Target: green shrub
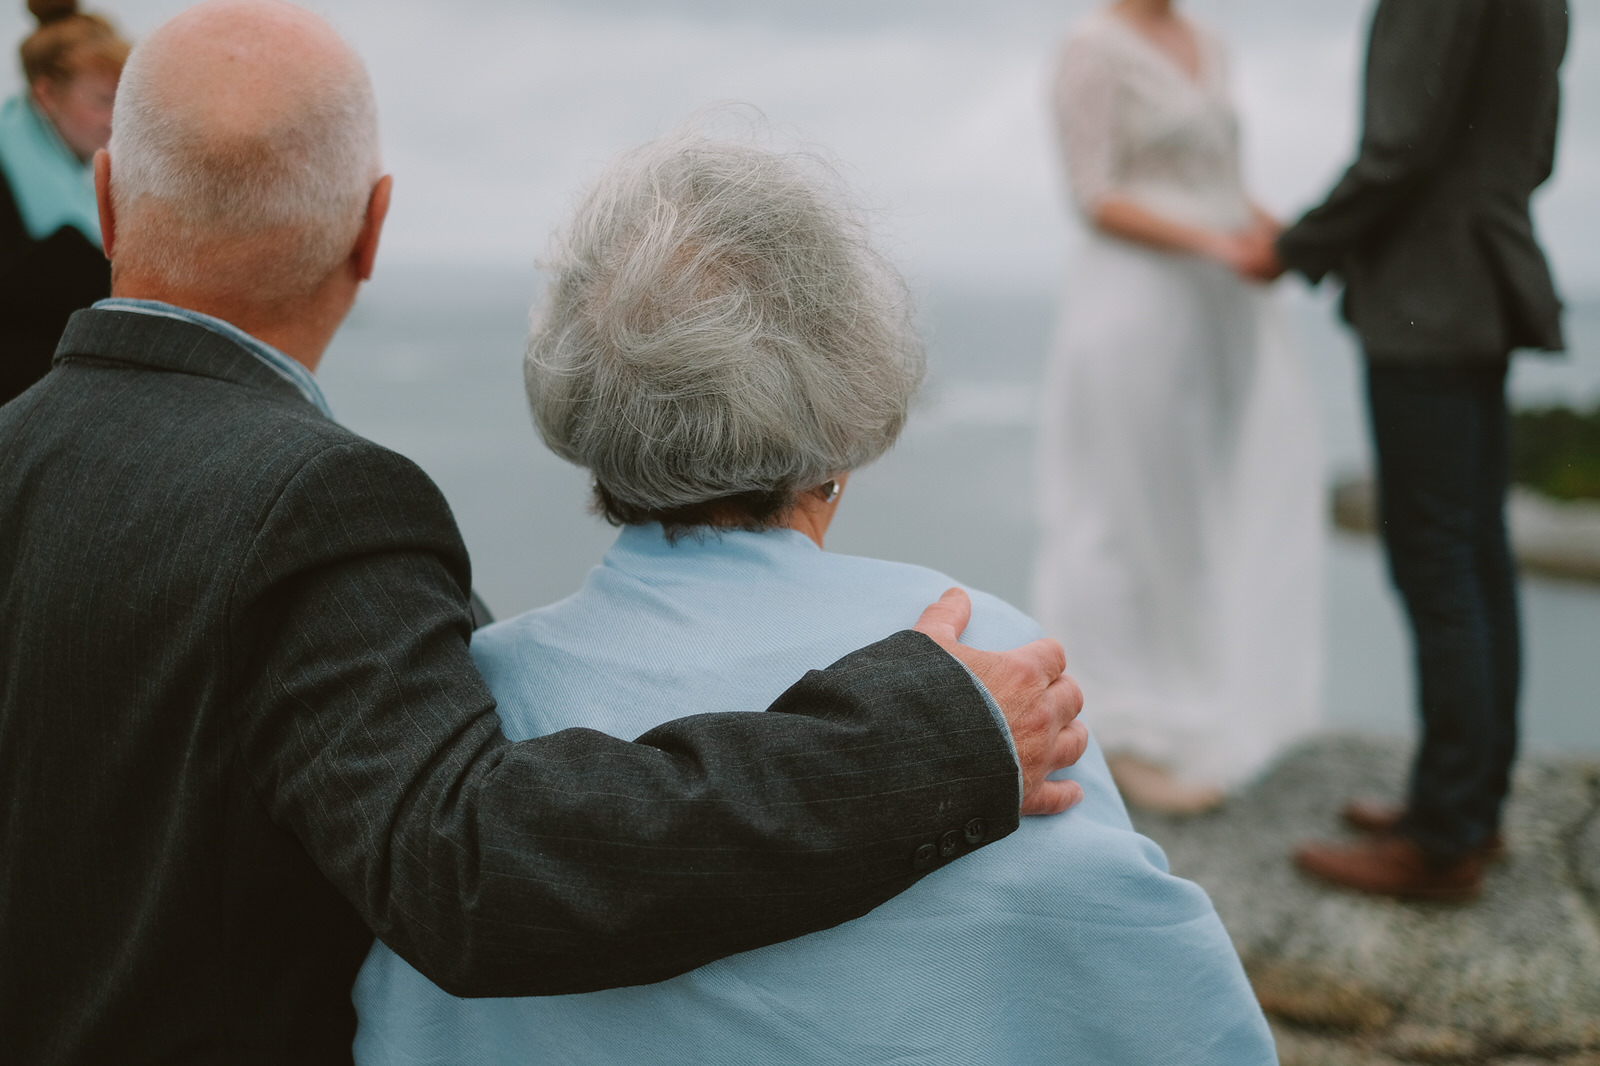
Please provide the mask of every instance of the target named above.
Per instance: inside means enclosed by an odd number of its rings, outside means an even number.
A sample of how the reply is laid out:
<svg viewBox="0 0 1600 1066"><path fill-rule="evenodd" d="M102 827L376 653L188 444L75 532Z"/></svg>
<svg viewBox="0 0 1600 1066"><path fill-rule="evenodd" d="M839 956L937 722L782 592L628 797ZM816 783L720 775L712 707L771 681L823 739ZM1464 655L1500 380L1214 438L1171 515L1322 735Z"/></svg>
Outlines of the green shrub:
<svg viewBox="0 0 1600 1066"><path fill-rule="evenodd" d="M1512 480L1551 496L1562 499L1600 498L1600 405L1590 411L1581 412L1568 407L1530 408L1513 414Z"/></svg>

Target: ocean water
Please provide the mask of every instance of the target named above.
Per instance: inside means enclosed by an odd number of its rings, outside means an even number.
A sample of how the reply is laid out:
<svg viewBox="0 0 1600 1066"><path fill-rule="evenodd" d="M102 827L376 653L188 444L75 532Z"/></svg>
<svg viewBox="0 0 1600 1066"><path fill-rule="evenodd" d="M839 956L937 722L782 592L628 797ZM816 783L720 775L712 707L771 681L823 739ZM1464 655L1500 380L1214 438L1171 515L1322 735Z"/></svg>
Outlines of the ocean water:
<svg viewBox="0 0 1600 1066"><path fill-rule="evenodd" d="M440 485L454 509L473 558L475 586L502 618L572 593L612 540L615 531L587 513L588 479L544 448L531 427L522 390L520 357L537 280L531 267L523 273L410 268L381 272L330 349L319 375L342 422L416 460ZM933 288L918 295L929 349L930 381L903 438L888 456L853 476L829 537L830 550L927 564L1024 606L1034 539L1031 470L1034 406L1054 311L1049 294L963 288ZM1408 641L1374 541L1331 532L1326 575L1325 717L1330 728L1404 737L1413 729ZM1529 577L1523 583L1525 649L1524 722L1530 749L1600 753L1600 586ZM1359 403L1358 363L1347 335L1333 323L1329 297L1287 284L1282 292L1320 401L1329 475L1365 468L1368 455ZM1568 317L1570 356L1560 360L1520 358L1511 393L1520 402L1600 400L1600 303L1573 306Z"/></svg>

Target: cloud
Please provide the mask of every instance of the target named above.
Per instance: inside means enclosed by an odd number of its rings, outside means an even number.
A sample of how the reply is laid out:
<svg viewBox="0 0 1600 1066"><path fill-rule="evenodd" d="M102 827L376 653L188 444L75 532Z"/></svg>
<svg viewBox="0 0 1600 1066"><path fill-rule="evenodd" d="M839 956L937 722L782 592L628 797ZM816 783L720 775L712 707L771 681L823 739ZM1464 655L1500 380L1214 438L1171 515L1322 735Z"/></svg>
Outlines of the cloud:
<svg viewBox="0 0 1600 1066"><path fill-rule="evenodd" d="M945 282L1051 288L1068 228L1045 96L1045 78L1059 32L1089 4L1001 0L978 6L964 0L567 0L456 0L327 0L310 5L329 14L369 61L383 108L387 156L399 184L384 255L404 262L525 264L537 256L583 182L611 155L673 127L709 104L737 99L756 104L783 134L828 145L882 216L909 274ZM1356 135L1360 55L1370 3L1365 0L1196 0L1185 8L1216 26L1231 45L1235 88L1244 121L1246 172L1263 204L1285 215L1315 202L1347 159ZM1537 210L1557 269L1569 291L1600 293L1600 0L1578 0L1565 78L1567 104L1559 169ZM141 34L184 5L180 0L130 0L112 7L125 26ZM20 39L26 27L19 6L0 11L0 39Z"/></svg>

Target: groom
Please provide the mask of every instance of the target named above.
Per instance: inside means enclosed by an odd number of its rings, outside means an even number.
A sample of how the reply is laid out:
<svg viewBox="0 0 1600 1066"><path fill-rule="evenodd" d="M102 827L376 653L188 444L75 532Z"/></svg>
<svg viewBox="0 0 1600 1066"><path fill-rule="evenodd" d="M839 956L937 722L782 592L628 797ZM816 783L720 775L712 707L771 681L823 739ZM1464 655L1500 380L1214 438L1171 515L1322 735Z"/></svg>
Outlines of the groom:
<svg viewBox="0 0 1600 1066"><path fill-rule="evenodd" d="M1520 657L1515 581L1504 517L1510 427L1504 392L1509 353L1516 348L1562 349L1559 301L1530 219L1529 196L1553 170L1561 63L1569 30L1565 0L1379 0L1372 25L1366 72L1364 129L1358 156L1325 201L1280 235L1267 277L1291 268L1315 282L1332 271L1345 281L1343 312L1364 345L1384 541L1393 580L1404 599L1415 640L1422 732L1404 807L1350 803L1345 821L1372 834L1352 845L1306 844L1295 855L1303 871L1346 888L1403 898L1461 901L1477 894L1486 860L1498 855L1500 818L1516 747Z"/></svg>

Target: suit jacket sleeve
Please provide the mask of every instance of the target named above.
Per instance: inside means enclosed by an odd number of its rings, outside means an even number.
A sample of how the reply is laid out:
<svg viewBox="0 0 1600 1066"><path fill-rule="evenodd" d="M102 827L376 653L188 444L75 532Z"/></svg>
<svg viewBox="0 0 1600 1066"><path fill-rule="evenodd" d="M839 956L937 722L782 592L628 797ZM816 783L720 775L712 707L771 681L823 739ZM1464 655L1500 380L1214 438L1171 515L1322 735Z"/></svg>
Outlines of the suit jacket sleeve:
<svg viewBox="0 0 1600 1066"><path fill-rule="evenodd" d="M491 698L470 660L467 561L447 508L430 481L410 463L375 446L340 444L306 462L267 513L233 596L241 758L275 819L296 834L317 864L386 943L445 989L460 995L556 994L659 980L724 955L823 928L860 915L922 876L912 856L940 842L950 857L972 849L965 830L976 824L985 843L1016 827L1019 788L1009 741L960 664L918 634L903 633L804 678L766 713L703 715L667 723L632 743L577 729L512 745L501 733ZM692 708L662 708L662 720Z"/></svg>
<svg viewBox="0 0 1600 1066"><path fill-rule="evenodd" d="M1324 201L1282 234L1276 244L1282 261L1314 282L1336 267L1345 254L1369 238L1406 204L1419 185L1429 178L1446 148L1470 86L1470 77L1487 14L1488 0L1380 0L1373 21L1367 59L1362 139L1357 158Z"/></svg>
<svg viewBox="0 0 1600 1066"><path fill-rule="evenodd" d="M1560 93L1553 93L1549 98L1545 119L1542 124L1546 134L1540 146L1540 152L1536 169L1537 177L1535 185L1542 185L1552 176L1555 166L1560 118Z"/></svg>

